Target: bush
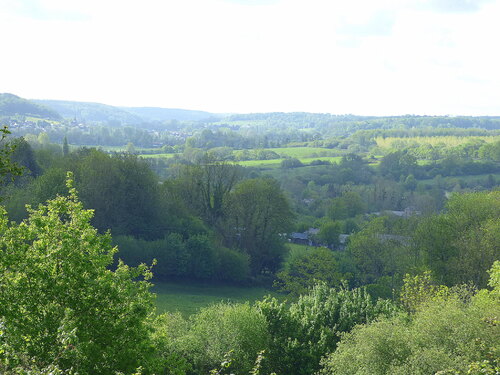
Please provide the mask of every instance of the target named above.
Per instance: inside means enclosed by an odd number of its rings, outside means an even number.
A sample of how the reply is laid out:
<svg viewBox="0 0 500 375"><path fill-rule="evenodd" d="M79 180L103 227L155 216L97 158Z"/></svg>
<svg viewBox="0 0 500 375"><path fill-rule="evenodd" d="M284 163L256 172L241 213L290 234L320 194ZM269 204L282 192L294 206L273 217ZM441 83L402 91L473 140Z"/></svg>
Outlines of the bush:
<svg viewBox="0 0 500 375"><path fill-rule="evenodd" d="M265 316L271 339L269 357L274 370L281 374L312 374L318 370L321 358L335 349L340 333L350 331L355 325L368 322L383 314L393 314L395 310L394 306L387 301L380 301L374 304L367 292L363 289L348 290L345 286L337 289L330 288L323 284L317 284L308 295L301 296L297 302L293 303L288 307L285 303L280 303L275 299L267 299L257 305Z"/></svg>
<svg viewBox="0 0 500 375"><path fill-rule="evenodd" d="M269 338L264 317L257 309L247 304L236 304L220 303L203 309L191 318L189 333L184 337L180 339L179 347L186 358L193 362L194 373L204 374L217 367L224 360L226 353L232 351L232 357L234 361L234 369L238 373L248 373L252 368L258 353L268 348Z"/></svg>
<svg viewBox="0 0 500 375"><path fill-rule="evenodd" d="M138 265L142 263L152 263L155 258L158 264L154 267L154 275L156 279L183 278L188 278L243 282L249 277L250 269L248 256L235 250L222 247L217 247L204 235L197 235L190 237L187 241L183 241L180 235L174 233L169 235L164 239L153 241L147 241L127 236L116 236L113 241L119 248L119 257L131 265Z"/></svg>
<svg viewBox="0 0 500 375"><path fill-rule="evenodd" d="M298 159L296 158L288 158L286 159L285 159L281 162L280 167L285 169L301 167L305 165Z"/></svg>
<svg viewBox="0 0 500 375"><path fill-rule="evenodd" d="M490 285L495 289L491 292L484 290L470 300L463 298L463 288L458 288L455 293L449 288L446 293L439 292L443 287L428 288L414 287L417 278L406 282L414 282L405 289L412 288L411 294L419 297L411 300L418 302L413 315L403 315L356 327L351 333L344 335L336 350L323 361L322 375L363 374L383 375L396 374L433 374L437 373L448 374L495 374L500 365L500 352L498 346L500 339L500 331L498 327L500 312L498 289L495 285L500 269L497 265L492 268ZM427 292L429 298L421 298Z"/></svg>
<svg viewBox="0 0 500 375"><path fill-rule="evenodd" d="M316 284L321 281L326 283L330 287L339 286L341 277L338 268L337 263L331 250L324 248L313 248L299 254L293 255L285 265L284 270L278 273L275 284L282 292L290 293L294 296L298 296L305 293Z"/></svg>
<svg viewBox="0 0 500 375"><path fill-rule="evenodd" d="M150 278L150 272L144 265L134 270L120 262L115 271L109 270L115 252L109 235L99 235L89 222L92 217L92 211L84 210L77 198L75 190L71 188L69 197L59 197L34 210L30 210L29 218L20 224L9 223L3 211L0 218L0 360L2 373L8 372L14 368L43 372L48 369L72 370L80 375L109 374L119 371L130 373L146 362L152 350L149 334L149 317L154 308L154 296L148 291L150 284L145 281L134 281L141 277ZM37 363L30 368L23 365L22 358Z"/></svg>

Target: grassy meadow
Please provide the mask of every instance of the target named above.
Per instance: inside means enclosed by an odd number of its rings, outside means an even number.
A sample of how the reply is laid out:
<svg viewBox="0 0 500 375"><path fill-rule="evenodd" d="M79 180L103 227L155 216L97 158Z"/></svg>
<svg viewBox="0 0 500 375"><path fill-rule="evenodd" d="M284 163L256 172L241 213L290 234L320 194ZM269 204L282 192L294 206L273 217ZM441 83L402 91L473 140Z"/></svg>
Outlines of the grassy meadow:
<svg viewBox="0 0 500 375"><path fill-rule="evenodd" d="M306 165L315 160L329 161L333 163L341 161L341 156L338 156L338 151L316 147L286 147L282 148L266 148L261 150L266 151L272 151L279 155L279 158L268 160L255 160L235 161L236 164L247 167L266 168L278 168L283 160L286 158L296 158ZM159 153L157 154L141 154L140 157L147 158L172 158L176 153ZM125 147L120 148L109 148L110 151L120 151L125 149ZM139 153L142 151L151 151L148 149L144 149L136 148ZM242 150L234 150L236 152Z"/></svg>
<svg viewBox="0 0 500 375"><path fill-rule="evenodd" d="M269 168L276 168L280 167L281 163L286 158L279 158L281 159L263 160L251 160L234 162L237 164L246 167ZM334 157L301 157L297 158L305 165L309 165L312 161L317 160L328 161L332 163L340 161L342 157L336 156Z"/></svg>
<svg viewBox="0 0 500 375"><path fill-rule="evenodd" d="M269 148L263 149L275 152L283 157L292 157L300 159L303 158L313 158L328 156L334 156L338 155L338 151L324 148L314 147L284 147L282 148Z"/></svg>
<svg viewBox="0 0 500 375"><path fill-rule="evenodd" d="M143 154L139 155L140 157L147 158L171 158L175 156L175 155L179 155L181 154L171 153L159 153L157 154Z"/></svg>
<svg viewBox="0 0 500 375"><path fill-rule="evenodd" d="M280 297L277 293L269 289L262 287L249 287L225 285L218 285L199 282L197 283L189 281L184 283L178 282L159 282L155 284L152 290L157 296L156 302L158 313L171 312L179 312L185 317L196 313L199 309L221 301L240 303L248 302L252 303L263 298L264 296L269 295Z"/></svg>

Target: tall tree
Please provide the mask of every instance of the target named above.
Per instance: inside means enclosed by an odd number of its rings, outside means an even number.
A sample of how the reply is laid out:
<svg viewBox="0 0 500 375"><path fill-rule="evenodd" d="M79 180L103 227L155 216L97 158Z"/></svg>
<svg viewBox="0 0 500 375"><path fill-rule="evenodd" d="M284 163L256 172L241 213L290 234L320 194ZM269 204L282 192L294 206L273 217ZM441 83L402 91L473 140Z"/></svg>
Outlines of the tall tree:
<svg viewBox="0 0 500 375"><path fill-rule="evenodd" d="M209 225L217 226L224 215L224 202L235 185L240 180L242 176L241 168L233 164L217 161L207 154L200 163L193 165L181 167L179 176L180 186L184 199L194 212L201 216Z"/></svg>
<svg viewBox="0 0 500 375"><path fill-rule="evenodd" d="M277 181L271 178L246 179L236 186L227 203L228 217L226 228L226 240L230 246L238 246L249 254L253 272L258 273L264 270L276 271L281 261L284 251L283 243L284 239L282 235L290 231L293 219L293 214L286 198Z"/></svg>
<svg viewBox="0 0 500 375"><path fill-rule="evenodd" d="M69 153L69 147L68 143L67 136L64 136L62 150L64 156L68 155Z"/></svg>
<svg viewBox="0 0 500 375"><path fill-rule="evenodd" d="M479 287L487 286L487 271L500 254L500 191L454 194L448 202L445 213L431 216L423 220L417 229L414 236L416 248L420 251L424 262L434 273L439 282L448 285L472 282Z"/></svg>

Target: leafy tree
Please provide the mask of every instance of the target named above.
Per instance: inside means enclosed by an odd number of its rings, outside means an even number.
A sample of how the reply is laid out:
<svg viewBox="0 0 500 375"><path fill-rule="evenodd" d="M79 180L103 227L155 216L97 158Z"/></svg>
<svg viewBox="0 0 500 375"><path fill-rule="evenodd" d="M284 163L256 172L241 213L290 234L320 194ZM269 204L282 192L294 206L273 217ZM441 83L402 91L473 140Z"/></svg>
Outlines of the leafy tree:
<svg viewBox="0 0 500 375"><path fill-rule="evenodd" d="M327 221L320 226L320 230L318 234L317 233L317 238L320 242L329 246L335 246L339 244L339 236L342 232L341 223L337 221Z"/></svg>
<svg viewBox="0 0 500 375"><path fill-rule="evenodd" d="M323 282L330 287L334 287L340 284L341 275L338 271L338 266L331 250L324 248L314 248L298 255L286 263L284 270L277 274L277 279L274 285L284 292L289 293L293 296L299 296L305 294L315 285L319 282Z"/></svg>
<svg viewBox="0 0 500 375"><path fill-rule="evenodd" d="M136 150L134 144L132 142L128 142L126 148L126 152L130 154L135 154L136 152Z"/></svg>
<svg viewBox="0 0 500 375"><path fill-rule="evenodd" d="M423 261L433 272L439 282L449 286L462 283L472 282L479 287L485 287L487 282L487 276L486 272L497 258L500 250L500 191L460 194L453 195L447 203L446 212L428 217L418 226L414 236L416 250L420 250Z"/></svg>
<svg viewBox="0 0 500 375"><path fill-rule="evenodd" d="M406 178L404 182L404 186L409 190L413 191L416 189L417 185L417 181L413 175L414 174L409 174Z"/></svg>
<svg viewBox="0 0 500 375"><path fill-rule="evenodd" d="M86 207L95 209L95 215L93 223L99 230L104 231L111 228L112 233L118 235L127 234L142 238L151 239L162 237L165 232L165 225L166 219L163 215L160 199L158 179L150 169L136 156L111 157L99 151L93 150L76 163L76 172L78 187Z"/></svg>
<svg viewBox="0 0 500 375"><path fill-rule="evenodd" d="M3 332L0 341L2 362L6 368L15 367L22 356L26 356L42 366L56 365L62 370L71 369L80 374L110 374L116 371L131 372L147 361L152 349L149 340L148 318L153 310L153 296L148 290L150 285L145 281L133 281L142 276L147 280L151 275L146 265L133 269L120 262L115 271L109 269L116 251L112 246L109 234L101 235L89 224L93 211L84 210L69 179L70 193L68 197L58 197L35 210L31 209L29 218L20 224L9 223L3 212L0 221L0 319Z"/></svg>
<svg viewBox="0 0 500 375"><path fill-rule="evenodd" d="M225 236L229 247L237 246L246 252L250 257L252 270L254 274L267 270L275 271L278 267L285 251L283 234L288 232L292 226L293 215L286 197L275 179L268 178L261 178L257 179L248 179L243 181L235 187L227 202L228 217Z"/></svg>
<svg viewBox="0 0 500 375"><path fill-rule="evenodd" d="M36 160L35 155L33 150L29 144L23 137L14 139L11 143L13 148L13 150L11 157L12 162L19 166L23 168L23 175L29 174L33 177L36 177L41 174L41 169Z"/></svg>
<svg viewBox="0 0 500 375"><path fill-rule="evenodd" d="M4 127L0 129L0 184L4 183L6 177L11 176L11 178L14 176L19 176L22 172L22 168L16 164L11 161L11 156L15 150L15 144L7 143L6 139L10 132L5 125Z"/></svg>
<svg viewBox="0 0 500 375"><path fill-rule="evenodd" d="M224 204L229 194L235 185L241 178L241 170L238 166L224 162L215 161L206 154L202 161L198 164L182 167L179 174L179 186L183 198L187 206L200 216L210 225L218 225L224 216Z"/></svg>
<svg viewBox="0 0 500 375"><path fill-rule="evenodd" d="M382 160L379 167L380 172L384 175L387 175L391 177L396 180L399 180L402 175L406 176L410 174L414 174L417 167L417 162L415 157L403 151L396 151L385 156Z"/></svg>
<svg viewBox="0 0 500 375"><path fill-rule="evenodd" d="M334 350L342 332L349 332L355 325L368 322L383 314L392 315L395 310L394 306L386 301L373 302L366 290L362 289L348 290L345 285L335 289L328 287L323 283L317 285L306 295L301 296L297 302L293 303L288 307L285 303L280 303L275 299L268 298L257 305L265 317L271 338L269 356L273 369L279 374L311 374L318 370L321 357Z"/></svg>
<svg viewBox="0 0 500 375"><path fill-rule="evenodd" d="M347 191L342 194L342 198L345 204L347 213L347 217L353 217L361 213L365 212L366 208L366 204L364 203L362 198L359 193L352 191Z"/></svg>
<svg viewBox="0 0 500 375"><path fill-rule="evenodd" d="M280 163L280 167L285 169L301 167L303 166L303 164L299 159L295 158L286 158Z"/></svg>
<svg viewBox="0 0 500 375"><path fill-rule="evenodd" d="M179 339L177 350L183 353L192 363L196 373L203 374L216 367L225 357L226 353L232 350L232 357L234 361L234 369L240 373L247 373L252 369L257 354L263 350L268 350L269 340L265 318L259 310L247 304L238 304L220 303L203 309L189 320L189 330L185 336Z"/></svg>
<svg viewBox="0 0 500 375"><path fill-rule="evenodd" d="M356 278L361 285L375 283L381 276L390 276L393 280L393 287L396 287L398 282L408 270L410 267L415 266L416 261L409 243L410 237L392 234L388 217L380 217L372 220L360 231L350 236L347 249L347 253L354 263L357 271Z"/></svg>
<svg viewBox="0 0 500 375"><path fill-rule="evenodd" d="M465 298L460 288L455 292L439 293L440 287L428 289L429 297L421 299L422 303L411 315L402 315L359 326L353 329L351 333L344 335L335 352L324 359L321 374L371 374L375 375L404 374L452 374L456 375L475 374L496 374L500 368L500 354L498 346L500 339L500 330L498 324L500 309L497 286L493 281L490 285L495 288L493 292L482 291L476 296ZM498 262L491 272L492 280L498 279Z"/></svg>
<svg viewBox="0 0 500 375"><path fill-rule="evenodd" d="M336 197L331 200L331 203L327 211L328 217L333 220L339 220L346 219L348 216L347 208L346 203L342 197Z"/></svg>
<svg viewBox="0 0 500 375"><path fill-rule="evenodd" d="M62 149L63 155L66 156L69 154L69 147L67 137L65 136L63 140L63 144Z"/></svg>

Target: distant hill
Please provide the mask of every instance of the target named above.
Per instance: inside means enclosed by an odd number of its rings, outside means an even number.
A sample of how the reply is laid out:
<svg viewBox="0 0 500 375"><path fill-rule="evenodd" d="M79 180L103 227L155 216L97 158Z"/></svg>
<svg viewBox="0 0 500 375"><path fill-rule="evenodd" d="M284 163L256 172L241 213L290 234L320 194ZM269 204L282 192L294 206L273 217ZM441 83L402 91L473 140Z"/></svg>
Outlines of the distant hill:
<svg viewBox="0 0 500 375"><path fill-rule="evenodd" d="M207 112L192 110L163 108L155 107L119 107L98 103L56 100L32 100L35 102L51 108L59 113L65 118L75 118L79 121L108 123L110 125L140 125L145 122L178 120L179 121L198 121L216 117L217 115Z"/></svg>
<svg viewBox="0 0 500 375"><path fill-rule="evenodd" d="M129 112L139 116L146 120L155 121L167 121L171 120L186 121L199 121L204 120L215 117L222 117L215 114L208 112L201 111L180 109L176 109L153 107L120 107Z"/></svg>
<svg viewBox="0 0 500 375"><path fill-rule="evenodd" d="M12 94L6 93L0 93L0 116L13 116L17 115L37 117L54 120L60 120L61 116L58 112L45 106L30 100L24 99Z"/></svg>
<svg viewBox="0 0 500 375"><path fill-rule="evenodd" d="M46 106L58 112L65 118L76 119L77 121L94 122L101 122L110 125L120 126L121 125L136 125L141 123L144 121L141 117L126 111L123 109L116 107L99 103L53 100L32 100L35 102Z"/></svg>

